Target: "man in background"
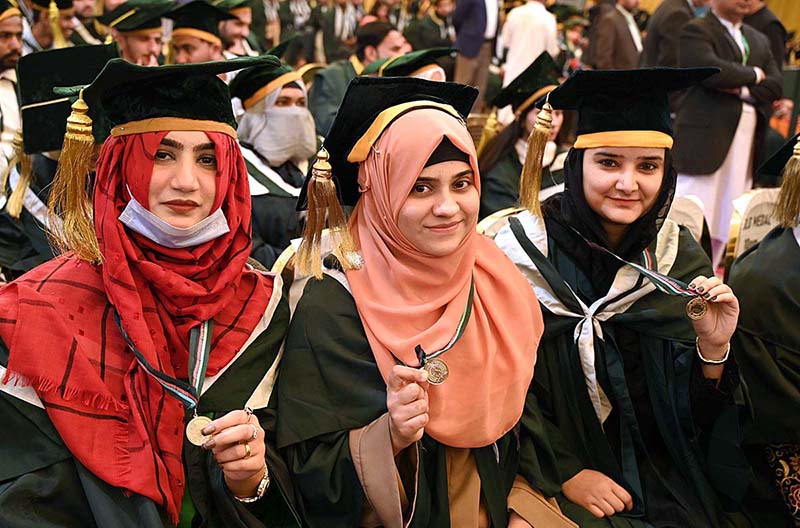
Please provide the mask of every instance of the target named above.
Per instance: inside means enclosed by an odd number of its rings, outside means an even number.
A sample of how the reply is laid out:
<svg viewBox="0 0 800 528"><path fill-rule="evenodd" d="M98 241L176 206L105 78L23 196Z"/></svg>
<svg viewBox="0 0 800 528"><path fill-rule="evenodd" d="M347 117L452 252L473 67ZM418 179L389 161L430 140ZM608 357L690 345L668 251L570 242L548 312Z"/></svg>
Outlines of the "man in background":
<svg viewBox="0 0 800 528"><path fill-rule="evenodd" d="M639 0L617 0L614 9L608 9L598 17L591 37L596 41L592 44L591 65L595 69L633 69L638 68L643 47L642 38L632 13L639 6Z"/></svg>

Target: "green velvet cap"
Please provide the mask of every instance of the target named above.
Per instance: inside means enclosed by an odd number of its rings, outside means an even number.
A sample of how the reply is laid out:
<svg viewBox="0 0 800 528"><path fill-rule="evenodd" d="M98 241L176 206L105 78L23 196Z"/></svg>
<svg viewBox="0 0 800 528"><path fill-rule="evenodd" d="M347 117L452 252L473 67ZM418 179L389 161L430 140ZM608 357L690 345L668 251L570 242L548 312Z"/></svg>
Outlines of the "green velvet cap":
<svg viewBox="0 0 800 528"><path fill-rule="evenodd" d="M57 95L53 91L56 86L70 86L90 83L99 73L108 61L118 56L116 45L99 45L97 46L81 46L38 52L21 57L17 66L17 88L21 111L24 151L28 154L60 150L63 142L66 124L73 98Z"/></svg>
<svg viewBox="0 0 800 528"><path fill-rule="evenodd" d="M322 146L328 151L333 176L342 204L346 206L354 206L359 198L358 181L358 164L347 161L350 152L382 112L394 106L415 101L428 101L452 106L465 121L474 101L478 95L478 90L473 87L455 83L430 81L423 79L404 77L392 77L384 78L359 76L351 81L335 119ZM305 210L307 203L306 193L311 172L309 172L298 199L298 210Z"/></svg>
<svg viewBox="0 0 800 528"><path fill-rule="evenodd" d="M242 8L252 8L252 0L211 0L211 5L220 9L224 11L229 12L232 10Z"/></svg>
<svg viewBox="0 0 800 528"><path fill-rule="evenodd" d="M563 29L569 29L573 28L577 26L589 27L590 23L588 19L578 16L568 18L568 19L563 22Z"/></svg>
<svg viewBox="0 0 800 528"><path fill-rule="evenodd" d="M619 131L656 131L672 136L673 132L671 123L667 96L669 92L688 88L719 72L719 68L661 68L626 70L580 70L549 94L549 103L556 109L578 110L578 136L602 132ZM540 108L546 100L543 96L537 103Z"/></svg>
<svg viewBox="0 0 800 528"><path fill-rule="evenodd" d="M299 33L292 36L282 41L274 47L268 50L266 54L272 55L282 59L288 49L294 42L299 41L301 37Z"/></svg>
<svg viewBox="0 0 800 528"><path fill-rule="evenodd" d="M558 23L562 23L569 19L573 17L583 17L583 11L579 9L569 5L559 4L554 4L547 9L555 15Z"/></svg>
<svg viewBox="0 0 800 528"><path fill-rule="evenodd" d="M148 119L167 117L212 121L230 125L235 130L237 125L233 114L228 87L217 75L258 65L278 67L279 63L276 58L269 56L256 57L239 57L223 61L151 67L139 66L120 59L110 61L90 85L85 88L83 95L94 123L93 127L96 140L103 141L114 127L125 124ZM57 90L62 94L78 94L80 86Z"/></svg>
<svg viewBox="0 0 800 528"><path fill-rule="evenodd" d="M558 85L561 71L548 52L542 52L536 60L499 92L492 102L493 106L500 108L511 105L514 112L539 91L548 86Z"/></svg>
<svg viewBox="0 0 800 528"><path fill-rule="evenodd" d="M48 11L50 4L50 0L32 0L32 7L40 11ZM71 9L74 7L72 0L55 0L57 6L60 11Z"/></svg>
<svg viewBox="0 0 800 528"><path fill-rule="evenodd" d="M793 154L793 150L795 146L800 138L800 134L797 134L786 143L774 154L759 167L757 172L760 174L777 178L781 176L784 168Z"/></svg>
<svg viewBox="0 0 800 528"><path fill-rule="evenodd" d="M399 77L408 76L422 68L436 63L437 59L444 57L456 52L455 48L445 47L440 47L414 51L410 52L400 56L380 59L369 64L362 73L362 75L374 75L382 77Z"/></svg>
<svg viewBox="0 0 800 528"><path fill-rule="evenodd" d="M122 32L155 29L161 29L161 18L175 5L169 0L128 0L111 11L97 18L101 23Z"/></svg>
<svg viewBox="0 0 800 528"><path fill-rule="evenodd" d="M294 71L289 65L281 65L276 67L271 65L263 65L249 68L239 72L229 85L230 92L232 97L237 97L244 101L253 96L256 92L281 76L294 72Z"/></svg>
<svg viewBox="0 0 800 528"><path fill-rule="evenodd" d="M218 39L220 36L218 25L220 21L235 19L235 16L202 0L194 0L175 9L164 16L174 21L173 32L182 29L189 29L199 31L210 35Z"/></svg>

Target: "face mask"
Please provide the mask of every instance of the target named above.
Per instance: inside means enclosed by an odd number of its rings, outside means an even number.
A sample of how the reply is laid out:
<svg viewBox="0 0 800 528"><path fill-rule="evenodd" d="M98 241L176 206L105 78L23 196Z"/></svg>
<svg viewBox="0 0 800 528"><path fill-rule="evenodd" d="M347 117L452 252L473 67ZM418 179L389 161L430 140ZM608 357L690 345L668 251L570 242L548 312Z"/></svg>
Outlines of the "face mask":
<svg viewBox="0 0 800 528"><path fill-rule="evenodd" d="M239 129L240 139L252 145L257 152L267 160L272 167L277 167L290 160L296 162L306 161L316 154L317 143L314 120L308 109L304 107L293 106L291 107L270 107L262 114L258 115L248 112L243 116Z"/></svg>
<svg viewBox="0 0 800 528"><path fill-rule="evenodd" d="M132 195L129 201L118 220L132 230L146 237L157 244L169 248L183 248L196 246L224 235L230 231L226 218L220 207L207 218L188 228L177 228L169 224L144 207Z"/></svg>

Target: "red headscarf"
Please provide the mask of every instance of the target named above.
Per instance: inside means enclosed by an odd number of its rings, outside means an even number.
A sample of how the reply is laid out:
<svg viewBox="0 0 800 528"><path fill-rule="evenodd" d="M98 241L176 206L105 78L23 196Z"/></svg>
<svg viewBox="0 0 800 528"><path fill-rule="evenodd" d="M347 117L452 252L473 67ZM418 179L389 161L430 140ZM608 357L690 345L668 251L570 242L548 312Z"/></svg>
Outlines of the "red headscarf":
<svg viewBox="0 0 800 528"><path fill-rule="evenodd" d="M396 358L408 365L416 366L415 346L420 343L427 352L442 348L452 338L467 302L472 277L475 288L470 322L458 343L442 356L451 374L442 385L428 387L430 410L425 432L448 446L463 448L488 446L509 431L519 421L533 373L538 343L544 328L538 300L520 272L492 241L472 230L453 253L437 258L420 252L402 233L396 224L401 209L430 156L445 136L458 148L469 155L476 186L481 189L474 144L465 126L447 113L434 109L418 109L403 115L388 127L359 169L359 185L363 191L349 222L366 264L360 269L347 271L347 277L373 353L383 379L387 380Z"/></svg>
<svg viewBox="0 0 800 528"><path fill-rule="evenodd" d="M170 377L188 378L188 344L190 330L207 319L215 321L207 375L214 375L232 360L265 312L272 293L273 280L245 266L251 247L251 203L245 164L235 140L221 133L206 133L214 143L218 169L213 212L221 206L231 231L218 238L195 247L176 249L166 248L126 229L117 219L128 201L126 187L147 208L150 180L156 150L167 131L108 138L98 161L94 200L94 223L104 261L98 268L69 255L40 266L3 290L0 296L0 335L10 350L7 379L20 377L35 388L57 430L74 456L93 473L111 485L149 497L165 508L171 520L177 523L184 490L182 458L184 407L141 368L119 333L112 314L116 311L127 334L148 362Z"/></svg>

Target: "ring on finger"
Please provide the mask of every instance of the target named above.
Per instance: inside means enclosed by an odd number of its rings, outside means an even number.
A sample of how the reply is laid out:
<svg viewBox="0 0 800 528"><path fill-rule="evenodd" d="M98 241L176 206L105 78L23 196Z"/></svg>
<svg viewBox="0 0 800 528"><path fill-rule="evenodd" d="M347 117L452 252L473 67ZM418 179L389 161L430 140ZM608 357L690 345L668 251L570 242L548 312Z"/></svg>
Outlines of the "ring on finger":
<svg viewBox="0 0 800 528"><path fill-rule="evenodd" d="M245 456L242 458L246 459L250 458L252 456L251 447L250 449L249 443L244 443L245 451Z"/></svg>
<svg viewBox="0 0 800 528"><path fill-rule="evenodd" d="M253 433L250 440L256 440L258 435L258 429L255 425L251 424L250 424L253 429Z"/></svg>

